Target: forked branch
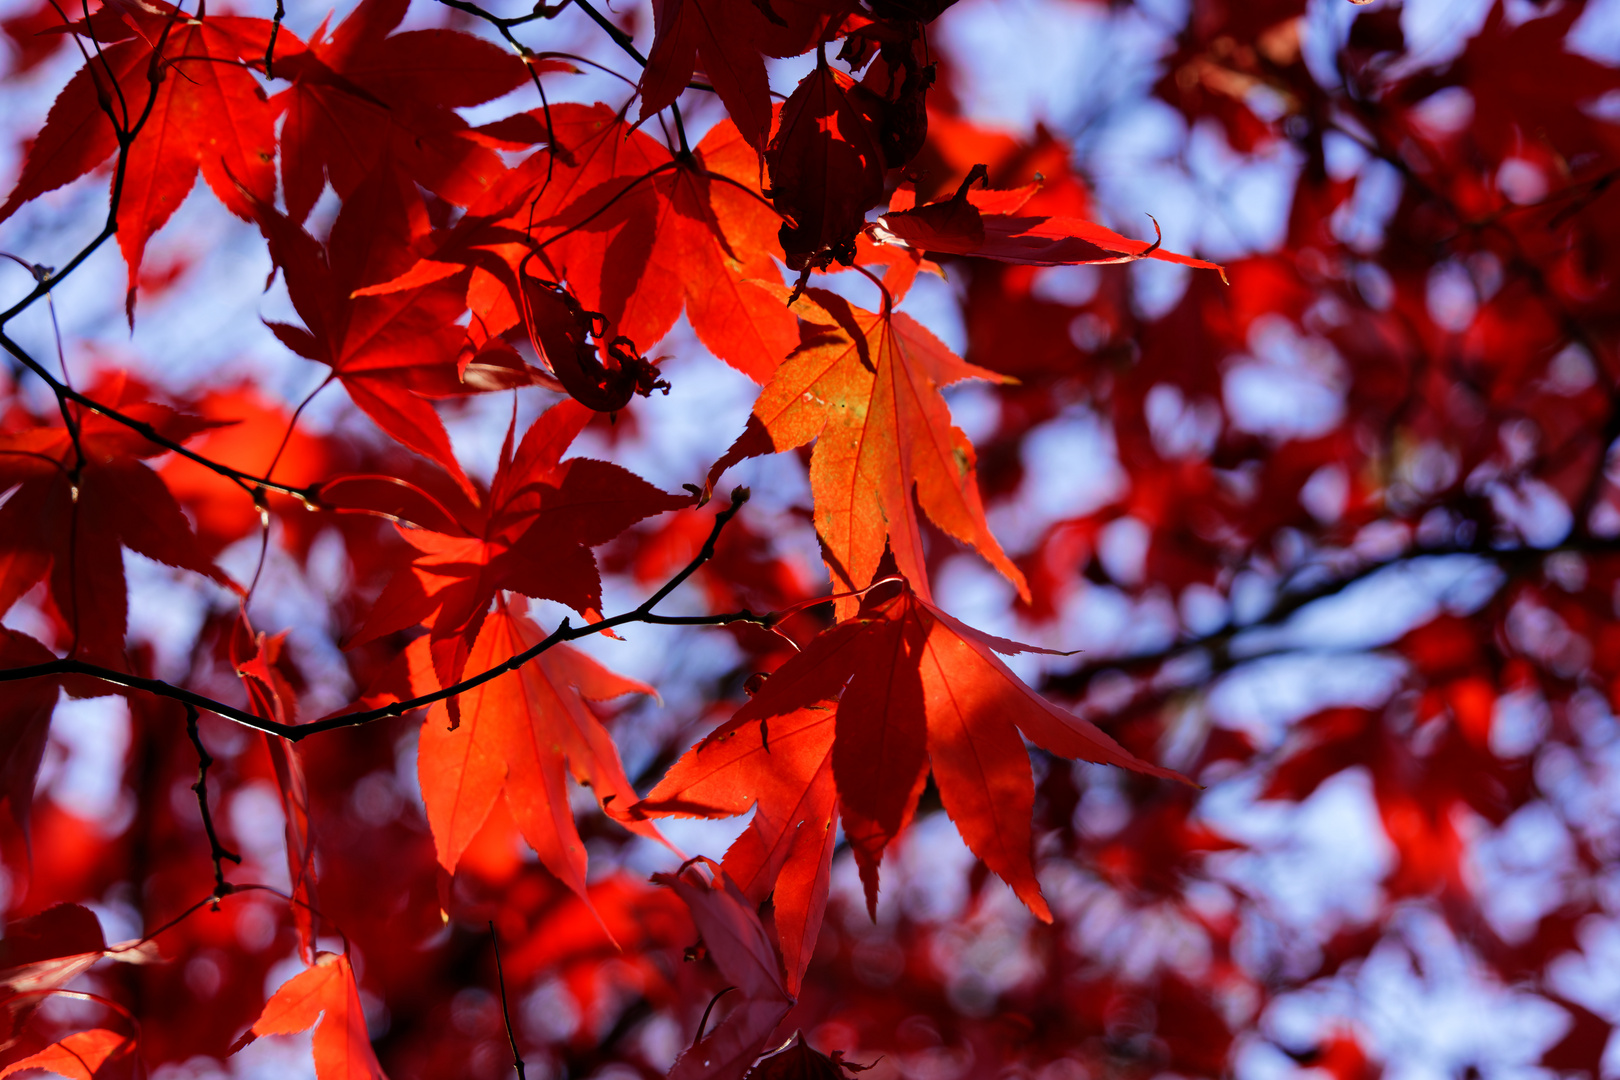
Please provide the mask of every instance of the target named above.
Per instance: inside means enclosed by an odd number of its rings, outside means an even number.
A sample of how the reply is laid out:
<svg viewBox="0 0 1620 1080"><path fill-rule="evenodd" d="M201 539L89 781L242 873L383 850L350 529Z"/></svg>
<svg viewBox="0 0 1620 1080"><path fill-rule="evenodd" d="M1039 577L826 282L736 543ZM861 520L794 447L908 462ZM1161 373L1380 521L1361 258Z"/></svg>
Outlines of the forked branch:
<svg viewBox="0 0 1620 1080"><path fill-rule="evenodd" d="M209 805L207 783L207 773L214 760L202 741L199 728L199 712L196 706L188 702L185 706L187 718L187 734L197 753L199 762L198 779L191 789L196 793L203 826L210 844L210 856L214 867L215 883L213 898L217 910L219 898L231 894L233 887L224 877L223 864L227 859L239 866L243 857L225 847L219 838Z"/></svg>

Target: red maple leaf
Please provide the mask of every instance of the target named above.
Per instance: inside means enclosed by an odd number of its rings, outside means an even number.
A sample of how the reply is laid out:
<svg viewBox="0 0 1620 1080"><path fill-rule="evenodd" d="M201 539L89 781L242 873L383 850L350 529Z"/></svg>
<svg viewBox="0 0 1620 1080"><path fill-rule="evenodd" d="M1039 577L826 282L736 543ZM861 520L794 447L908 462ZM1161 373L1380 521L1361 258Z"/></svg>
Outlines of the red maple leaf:
<svg viewBox="0 0 1620 1080"><path fill-rule="evenodd" d="M470 269L465 278L465 305L472 315L467 334L481 357L506 352L509 364L518 356L502 338L522 324L537 352L556 373L536 379L606 412L623 406L640 385L623 386L606 371L588 340L592 330L608 331L591 317L601 304L604 267L645 260L654 202L650 188L641 183L667 154L645 134L632 131L606 106L562 105L488 124L486 132L511 132L512 140L547 139L552 143L491 184L455 224L416 244L422 254L392 278L358 289L356 296L385 296L442 282Z"/></svg>
<svg viewBox="0 0 1620 1080"><path fill-rule="evenodd" d="M50 720L59 696L60 679L34 679L19 682L8 688L0 702L0 793L7 801L12 818L20 829L26 832L38 773L46 745ZM30 666L51 662L57 658L44 645L24 633L0 627L0 665L7 668Z"/></svg>
<svg viewBox="0 0 1620 1080"><path fill-rule="evenodd" d="M78 904L58 903L32 916L8 922L0 946L0 1051L12 1051L21 1040L26 1023L54 991L73 981L103 959L140 963L150 962L155 954L149 942L127 943L109 950L96 914ZM68 1057L75 1049L84 1055L93 1072L100 1062L93 1051L99 1043L70 1035ZM6 1072L29 1067L62 1070L49 1056L60 1047L49 1048L29 1058L33 1065L11 1063Z"/></svg>
<svg viewBox="0 0 1620 1080"><path fill-rule="evenodd" d="M409 31L390 35L406 14L407 0L365 0L328 36L319 28L307 48L287 37L272 73L293 79L293 86L274 100L287 113L281 136L283 189L290 218L302 223L328 180L345 203L382 161L455 205L467 206L505 169L495 151L469 136L470 126L452 110L495 99L524 83L528 70L514 54L479 38L449 30Z"/></svg>
<svg viewBox="0 0 1620 1080"><path fill-rule="evenodd" d="M683 1053L669 1071L670 1080L739 1080L765 1048L774 1030L796 1001L783 982L777 956L755 910L725 873L716 869L709 878L690 865L677 874L654 875L654 880L673 888L690 909L708 955L729 983L740 991L745 1000L713 1030Z"/></svg>
<svg viewBox="0 0 1620 1080"><path fill-rule="evenodd" d="M111 1030L97 1028L74 1033L61 1039L42 1050L5 1066L0 1072L0 1078L28 1069L44 1070L74 1080L110 1080L114 1074L109 1065L118 1063L118 1057L133 1057L134 1040ZM124 1075L140 1075L138 1070Z"/></svg>
<svg viewBox="0 0 1620 1080"><path fill-rule="evenodd" d="M0 31L8 38L13 56L9 70L12 75L26 74L57 53L68 41L66 36L58 32L63 24L63 14L48 0L41 0L30 8L20 11L0 21Z"/></svg>
<svg viewBox="0 0 1620 1080"><path fill-rule="evenodd" d="M878 242L900 244L936 255L969 255L1018 264L1042 266L1119 263L1148 258L1226 273L1219 265L1160 249L1159 242L1135 241L1081 218L1021 215L1017 212L1039 191L1039 184L1011 190L971 190L975 183L986 178L986 166L976 165L951 198L915 208L911 191L897 190L889 211L866 230Z"/></svg>
<svg viewBox="0 0 1620 1080"><path fill-rule="evenodd" d="M77 445L66 427L53 423L0 436L0 490L17 487L0 509L0 614L7 610L40 579L46 579L54 609L71 634L70 655L122 669L127 613L126 587L121 548L125 547L165 564L197 572L221 584L235 587L203 552L187 520L162 480L142 460L168 452L124 424L76 406L68 406L77 428ZM146 424L170 441L181 442L215 424L144 400L122 375L111 375L92 389L95 398Z"/></svg>
<svg viewBox="0 0 1620 1080"><path fill-rule="evenodd" d="M717 123L689 158L678 159L644 133L632 130L620 116L601 104L553 106L549 123L561 152L539 151L490 188L455 226L436 234L434 251L396 279L362 290L365 295L391 292L452 276L464 266L475 266L467 300L483 333L497 335L517 324L523 304L545 303L543 298L520 296L520 278L533 279L544 269L568 285L584 310L600 312L613 332L646 349L666 335L684 308L700 340L717 356L762 383L796 343L796 321L768 288L780 279L771 255L781 256L774 237L780 220L758 188L756 158L731 121Z"/></svg>
<svg viewBox="0 0 1620 1080"><path fill-rule="evenodd" d="M414 551L410 566L395 574L350 647L420 624L429 626L434 669L443 686L460 678L491 601L502 588L537 599L554 599L590 616L601 607L601 584L591 547L607 542L640 519L685 505L689 499L664 493L618 465L582 458L561 461L562 454L593 413L574 401L564 401L537 418L513 453L510 429L491 487L481 503L455 500L448 508L428 500L439 513L400 533ZM374 504L373 509L396 517L403 506Z"/></svg>
<svg viewBox="0 0 1620 1080"><path fill-rule="evenodd" d="M307 486L323 476L331 450L329 441L294 425L290 431L290 410L249 384L208 392L191 403L198 414L222 423L202 434L188 447L213 461L223 462L290 485ZM261 527L261 516L251 494L229 478L189 458L173 455L157 471L191 518L205 550L215 553ZM271 494L272 505L287 505Z"/></svg>
<svg viewBox="0 0 1620 1080"><path fill-rule="evenodd" d="M298 930L301 951L306 961L314 956L319 923L314 838L311 822L309 786L298 744L266 731L263 735L281 803L294 923ZM229 659L248 697L251 712L281 725L297 722L297 697L287 673L291 668L286 652L286 632L272 636L254 630L243 607L231 626L227 645Z"/></svg>
<svg viewBox="0 0 1620 1080"><path fill-rule="evenodd" d="M489 250L502 252L513 272L534 247L539 261L558 281L566 281L585 308L606 313L616 303L622 309L626 288L650 253L657 206L650 177L671 162L668 150L644 132L626 125L622 114L600 103L591 106L566 104L551 108L552 145L529 157L489 193L490 197L468 211L493 213L507 232L508 248L495 247L499 234L481 242Z"/></svg>
<svg viewBox="0 0 1620 1080"><path fill-rule="evenodd" d="M411 243L429 233L429 223L417 189L386 167L378 169L343 206L324 247L290 219L264 203L256 208L274 260L284 271L289 295L307 329L274 322L269 327L288 348L304 358L327 364L358 407L391 436L442 466L464 487L469 487L441 420L428 399L494 387L468 385L464 378L468 334L456 321L464 309L462 281L441 280L380 295L357 294L366 285L390 279L417 261ZM511 381L492 385L524 385L533 379L514 368Z"/></svg>
<svg viewBox="0 0 1620 1080"><path fill-rule="evenodd" d="M161 0L143 5L120 5L68 26L69 31L97 40L96 53L61 92L31 149L15 189L0 210L1 222L27 202L91 171L118 151L120 130L128 132L146 115L129 150L117 216L118 241L128 264L128 308L131 313L145 245L190 193L199 170L225 206L243 219L253 216L252 199L273 200L275 141L272 110L246 63L263 57L270 26L267 20L222 16L189 16ZM119 118L117 130L107 111Z"/></svg>
<svg viewBox="0 0 1620 1080"><path fill-rule="evenodd" d="M653 187L657 201L650 246L644 263L611 265L603 283L609 294L603 311L618 322L620 332L649 347L668 332L684 308L698 338L717 356L763 384L797 343L797 323L771 289L781 280L771 254L782 255L774 237L780 221L757 188L757 159L737 127L724 121L714 127L687 159L656 178Z"/></svg>
<svg viewBox="0 0 1620 1080"><path fill-rule="evenodd" d="M105 954L107 946L98 918L88 909L76 904L57 904L31 917L10 922L6 926L4 939L0 939L0 988L10 995L35 992L61 986L85 971Z"/></svg>
<svg viewBox="0 0 1620 1080"><path fill-rule="evenodd" d="M834 1051L830 1057L817 1052L805 1041L802 1032L798 1032L788 1046L761 1060L747 1075L747 1080L846 1080L846 1075L866 1071L874 1066L857 1064L843 1060L843 1051Z"/></svg>
<svg viewBox="0 0 1620 1080"><path fill-rule="evenodd" d="M1575 159L1604 145L1608 137L1606 122L1593 116L1589 105L1620 87L1620 70L1571 49L1571 29L1582 14L1582 8L1551 10L1535 19L1518 20L1503 3L1496 3L1465 51L1442 72L1417 74L1401 92L1414 101L1446 84L1466 87L1474 103L1467 135L1494 161L1528 152L1526 144L1550 146L1562 158ZM1556 81L1532 77L1532 71L1557 71ZM1535 135L1531 137L1526 118L1534 116Z"/></svg>
<svg viewBox="0 0 1620 1080"><path fill-rule="evenodd" d="M654 0L655 37L641 81L640 117L643 121L673 104L692 77L698 59L744 140L757 151L763 149L771 124L771 106L765 62L756 41L765 31L766 19L750 0Z"/></svg>
<svg viewBox="0 0 1620 1080"><path fill-rule="evenodd" d="M811 267L825 267L835 260L848 265L854 258L855 237L864 225L866 211L882 199L885 163L876 125L857 102L854 83L848 76L827 66L824 55L812 72L805 76L783 107L779 127L765 154L772 201L791 222L781 227L780 238L789 268L802 272Z"/></svg>
<svg viewBox="0 0 1620 1080"><path fill-rule="evenodd" d="M1177 774L1137 758L1096 727L1052 705L1016 677L996 654L1040 650L973 631L903 586L869 593L857 617L823 632L766 680L757 694L689 756L682 778L708 767L704 754L750 762L736 741L745 727L758 724L761 749L782 724L793 736L784 778L805 776L800 798L817 807L812 792L822 766L806 769L826 735L812 714L835 699L831 768L841 816L874 913L882 852L908 825L931 767L944 806L970 849L1011 886L1038 917L1051 920L1034 873L1030 819L1034 801L1032 773L1020 732L1041 748L1060 756L1117 765L1156 776L1181 779ZM774 793L757 795L768 821L756 832L785 874L791 857L797 881L816 881L805 863L821 855L811 844L770 842L784 801ZM724 777L703 777L704 793L684 807L690 813L706 795L716 813L726 814L757 781L756 769L729 765L736 787L727 797Z"/></svg>

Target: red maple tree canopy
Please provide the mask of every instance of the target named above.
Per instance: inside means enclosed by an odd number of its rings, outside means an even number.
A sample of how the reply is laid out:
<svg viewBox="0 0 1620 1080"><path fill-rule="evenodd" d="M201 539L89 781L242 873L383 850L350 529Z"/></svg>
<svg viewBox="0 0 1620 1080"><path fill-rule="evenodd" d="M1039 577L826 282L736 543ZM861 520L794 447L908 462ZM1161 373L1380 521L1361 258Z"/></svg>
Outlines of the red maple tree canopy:
<svg viewBox="0 0 1620 1080"><path fill-rule="evenodd" d="M0 749L0 1077L673 1078L680 1080L1518 1077L1620 1076L1620 319L1620 61L1613 4L1584 0L1193 0L1179 4L980 0L349 0L334 10L265 0L9 0L0 21Z"/></svg>

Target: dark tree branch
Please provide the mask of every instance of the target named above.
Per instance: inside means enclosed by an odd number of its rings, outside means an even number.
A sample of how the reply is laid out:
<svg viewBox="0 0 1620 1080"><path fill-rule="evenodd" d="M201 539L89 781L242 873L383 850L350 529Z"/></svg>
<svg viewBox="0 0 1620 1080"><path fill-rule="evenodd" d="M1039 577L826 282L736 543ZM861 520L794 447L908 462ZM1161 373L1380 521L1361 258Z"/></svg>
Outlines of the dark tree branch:
<svg viewBox="0 0 1620 1080"><path fill-rule="evenodd" d="M510 1014L507 991L500 951L499 941L494 922L491 919L488 923L495 955L504 1023L513 1057L513 1065L519 1080L526 1080L525 1065L518 1048Z"/></svg>
<svg viewBox="0 0 1620 1080"><path fill-rule="evenodd" d="M631 36L610 21L587 0L573 0L576 6L601 27L615 43L642 67L646 66L647 60L634 45Z"/></svg>
<svg viewBox="0 0 1620 1080"><path fill-rule="evenodd" d="M497 16L477 4L462 0L438 0L443 4L474 16L488 23L504 33L513 27L519 26L535 20L553 18L565 10L573 0L565 0L552 6L538 1L528 14L511 18Z"/></svg>
<svg viewBox="0 0 1620 1080"><path fill-rule="evenodd" d="M1051 676L1044 685L1071 696L1082 694L1096 676L1108 670L1138 677L1149 675L1172 661L1196 654L1205 654L1215 672L1229 670L1237 664L1269 653L1246 653L1236 647L1241 638L1258 630L1279 627L1309 605L1332 597L1377 574L1421 558L1465 554L1493 562L1511 574L1523 573L1523 569L1559 552L1586 554L1609 554L1620 552L1620 538L1595 538L1579 535L1550 548L1492 547L1486 542L1415 547L1392 557L1365 562L1345 572L1292 591L1283 591L1274 604L1258 617L1242 625L1229 625L1211 633L1183 638L1163 648L1144 653L1090 661L1067 673Z"/></svg>
<svg viewBox="0 0 1620 1080"><path fill-rule="evenodd" d="M281 26L285 16L284 0L276 0L276 5L271 22L271 29L268 37L264 61L264 74L267 79L274 78L273 71L274 52Z"/></svg>
<svg viewBox="0 0 1620 1080"><path fill-rule="evenodd" d="M236 483L251 494L257 489L290 495L310 505L318 505L317 486L301 488L285 484L217 462L164 436L148 423L129 416L120 411L68 386L53 376L46 367L30 355L4 331L0 329L0 345L45 382L63 405L70 401L134 431L154 444L184 457Z"/></svg>
<svg viewBox="0 0 1620 1080"><path fill-rule="evenodd" d="M203 825L210 844L210 856L214 866L215 886L212 898L217 911L219 898L230 894L234 888L224 877L223 862L227 859L240 867L243 858L221 844L209 806L207 783L207 771L214 761L201 739L199 727L199 714L196 706L188 702L185 706L187 718L187 733L197 753L199 762L198 778L192 789L196 794Z"/></svg>
<svg viewBox="0 0 1620 1080"><path fill-rule="evenodd" d="M544 640L497 665L442 689L371 710L335 715L307 724L287 724L268 719L161 680L139 676L68 657L35 665L0 670L0 683L72 674L144 691L202 709L251 728L280 736L294 742L326 731L360 726L405 714L464 693L515 670L556 645L632 623L667 625L725 625L744 621L767 627L776 622L773 614L756 615L747 611L707 616L662 616L652 609L712 557L722 529L749 499L747 488L735 489L731 505L719 513L704 545L688 565L637 608L597 622L574 626L566 618Z"/></svg>

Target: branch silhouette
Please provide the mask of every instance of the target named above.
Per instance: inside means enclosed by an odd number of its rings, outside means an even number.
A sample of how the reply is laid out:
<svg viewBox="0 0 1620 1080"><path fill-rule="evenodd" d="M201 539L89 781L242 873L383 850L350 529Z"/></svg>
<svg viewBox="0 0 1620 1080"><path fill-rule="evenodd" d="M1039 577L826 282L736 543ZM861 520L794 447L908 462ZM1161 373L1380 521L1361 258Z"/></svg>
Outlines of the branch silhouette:
<svg viewBox="0 0 1620 1080"><path fill-rule="evenodd" d="M0 683L55 676L78 675L150 693L219 715L238 724L297 742L323 732L360 726L405 714L464 693L519 668L556 645L629 624L713 626L746 623L769 627L777 620L773 613L757 614L747 610L704 616L659 615L653 609L712 557L721 531L749 499L748 488L735 489L730 505L718 513L706 541L693 559L640 606L600 621L574 626L566 617L548 637L498 665L436 691L373 709L333 715L307 724L284 724L161 680L144 677L69 657L34 665L0 670Z"/></svg>

